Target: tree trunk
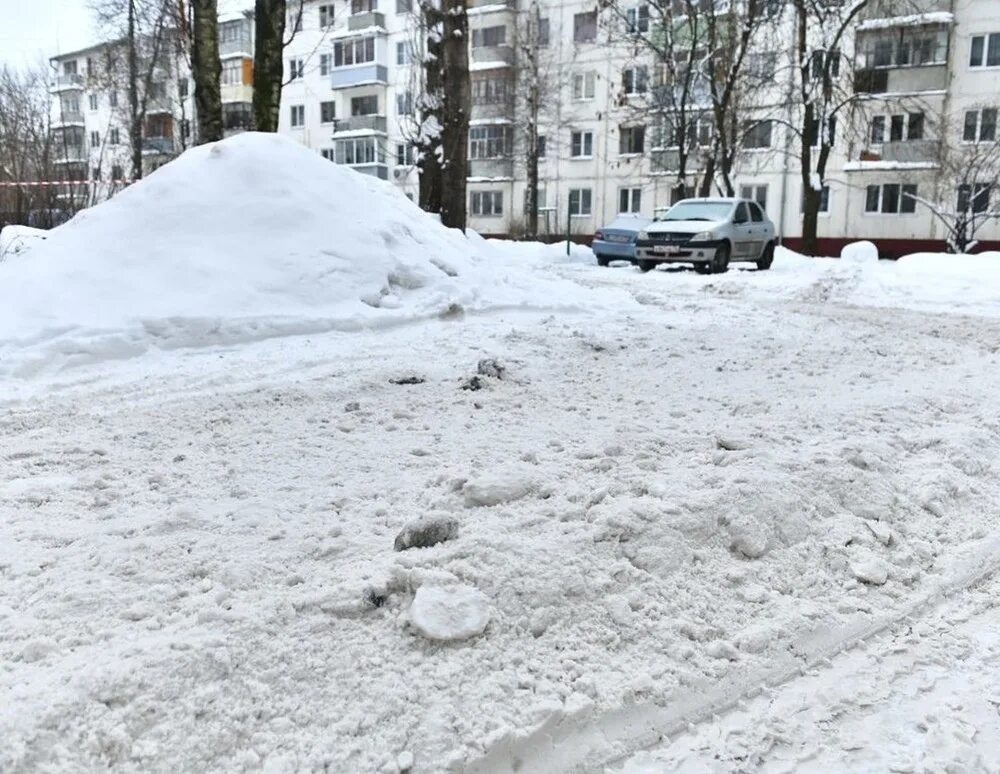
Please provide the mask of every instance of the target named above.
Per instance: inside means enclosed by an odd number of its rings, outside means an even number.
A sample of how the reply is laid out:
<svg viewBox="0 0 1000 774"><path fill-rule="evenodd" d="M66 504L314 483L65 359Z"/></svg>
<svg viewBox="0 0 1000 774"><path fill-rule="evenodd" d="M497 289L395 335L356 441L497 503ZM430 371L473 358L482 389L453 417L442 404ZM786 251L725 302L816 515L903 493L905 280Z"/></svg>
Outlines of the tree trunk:
<svg viewBox="0 0 1000 774"><path fill-rule="evenodd" d="M278 132L283 71L283 43L287 7L286 0L255 0L255 34L253 112L254 128L262 132Z"/></svg>
<svg viewBox="0 0 1000 774"><path fill-rule="evenodd" d="M443 152L441 218L444 226L465 230L467 217L468 135L470 102L468 22L466 0L443 0L442 59L442 83L443 99L442 122L442 148Z"/></svg>
<svg viewBox="0 0 1000 774"><path fill-rule="evenodd" d="M194 93L198 126L197 144L219 141L223 138L222 106L220 85L221 73L221 64L219 53L217 0L192 0L193 20L193 40L192 67L194 83Z"/></svg>
<svg viewBox="0 0 1000 774"><path fill-rule="evenodd" d="M129 0L127 11L127 55L129 118L129 133L131 164L131 176L133 181L142 179L142 116L139 105L139 83L138 60L136 27L137 25L135 0Z"/></svg>
<svg viewBox="0 0 1000 774"><path fill-rule="evenodd" d="M442 74L441 70L442 54L441 28L443 21L440 11L431 3L424 0L420 5L423 24L426 31L426 54L423 64L423 93L420 98L421 129L416 144L419 154L417 164L419 172L419 206L426 211L437 214L441 212L443 192L442 183L441 123L442 115Z"/></svg>

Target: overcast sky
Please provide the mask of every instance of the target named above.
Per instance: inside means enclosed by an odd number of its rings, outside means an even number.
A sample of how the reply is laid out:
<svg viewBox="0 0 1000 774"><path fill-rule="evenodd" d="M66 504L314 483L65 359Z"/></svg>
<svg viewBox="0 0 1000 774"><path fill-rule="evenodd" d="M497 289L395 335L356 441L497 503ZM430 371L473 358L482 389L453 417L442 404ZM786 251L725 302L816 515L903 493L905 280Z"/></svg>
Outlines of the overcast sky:
<svg viewBox="0 0 1000 774"><path fill-rule="evenodd" d="M84 47L95 42L91 13L86 0L0 0L0 19L4 20L0 26L0 64L24 65L47 60L50 56Z"/></svg>

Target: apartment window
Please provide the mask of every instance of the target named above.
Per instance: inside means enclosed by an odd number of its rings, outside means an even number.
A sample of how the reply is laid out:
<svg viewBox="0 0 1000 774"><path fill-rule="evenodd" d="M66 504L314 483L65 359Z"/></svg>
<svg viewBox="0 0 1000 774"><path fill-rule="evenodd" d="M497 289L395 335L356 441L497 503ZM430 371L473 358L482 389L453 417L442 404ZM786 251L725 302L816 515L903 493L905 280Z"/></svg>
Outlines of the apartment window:
<svg viewBox="0 0 1000 774"><path fill-rule="evenodd" d="M538 188L536 191L536 211L544 210L546 206L546 193L544 188ZM525 196L524 209L525 215L530 214L530 210L528 198L528 192L525 188Z"/></svg>
<svg viewBox="0 0 1000 774"><path fill-rule="evenodd" d="M681 134L684 126L677 115L667 115L659 119L653 128L653 147L658 149L677 148L683 145L690 147L694 144L704 147L711 143L714 129L713 119L707 115L688 120L683 138Z"/></svg>
<svg viewBox="0 0 1000 774"><path fill-rule="evenodd" d="M189 82L187 78L183 78L178 80L178 94L180 99L186 99L189 94Z"/></svg>
<svg viewBox="0 0 1000 774"><path fill-rule="evenodd" d="M741 186L740 191L740 197L749 200L756 202L760 208L766 211L768 185L764 184L746 184Z"/></svg>
<svg viewBox="0 0 1000 774"><path fill-rule="evenodd" d="M592 212L592 193L590 188L585 189L571 189L569 193L569 212L570 216L579 217L591 216Z"/></svg>
<svg viewBox="0 0 1000 774"><path fill-rule="evenodd" d="M947 57L948 41L948 32L947 28L931 29L920 27L905 27L897 30L883 32L862 44L863 59L865 68L881 68L945 63Z"/></svg>
<svg viewBox="0 0 1000 774"><path fill-rule="evenodd" d="M581 43L593 42L596 40L597 26L597 11L574 14L574 42Z"/></svg>
<svg viewBox="0 0 1000 774"><path fill-rule="evenodd" d="M747 65L747 71L750 76L757 78L769 78L773 77L777 68L777 54L774 52L756 52L748 54Z"/></svg>
<svg viewBox="0 0 1000 774"><path fill-rule="evenodd" d="M69 76L78 74L78 66L76 60L72 60L63 63L63 74Z"/></svg>
<svg viewBox="0 0 1000 774"><path fill-rule="evenodd" d="M286 24L286 32L293 33L299 33L302 29L302 22L303 10L301 5L297 5L299 6L294 10L288 13Z"/></svg>
<svg viewBox="0 0 1000 774"><path fill-rule="evenodd" d="M92 111L96 111L98 108L98 98L96 94L89 94L88 99L89 109Z"/></svg>
<svg viewBox="0 0 1000 774"><path fill-rule="evenodd" d="M109 103L112 108L116 108L118 105L118 96L116 91L111 91L109 94Z"/></svg>
<svg viewBox="0 0 1000 774"><path fill-rule="evenodd" d="M623 86L625 94L641 94L646 92L648 76L648 71L646 66L627 67L623 72Z"/></svg>
<svg viewBox="0 0 1000 774"><path fill-rule="evenodd" d="M404 116L408 116L413 114L413 100L411 92L407 91L396 94L396 109L397 115Z"/></svg>
<svg viewBox="0 0 1000 774"><path fill-rule="evenodd" d="M749 121L744 121L744 147L748 149L763 149L770 148L772 143L772 121L768 120L755 122Z"/></svg>
<svg viewBox="0 0 1000 774"><path fill-rule="evenodd" d="M334 25L335 17L335 6L330 4L319 5L318 11L319 19L319 27L322 29L326 29Z"/></svg>
<svg viewBox="0 0 1000 774"><path fill-rule="evenodd" d="M295 80L304 78L305 72L305 59L289 59L290 80Z"/></svg>
<svg viewBox="0 0 1000 774"><path fill-rule="evenodd" d="M113 165L111 169L111 179L116 182L123 180L123 168L119 165Z"/></svg>
<svg viewBox="0 0 1000 774"><path fill-rule="evenodd" d="M503 195L502 191L478 191L471 193L471 214L478 216L488 216L493 217L503 215Z"/></svg>
<svg viewBox="0 0 1000 774"><path fill-rule="evenodd" d="M399 14L408 13L412 11L412 0L396 0L396 13Z"/></svg>
<svg viewBox="0 0 1000 774"><path fill-rule="evenodd" d="M547 143L545 135L538 135L536 139L537 141L537 156L540 160L546 157Z"/></svg>
<svg viewBox="0 0 1000 774"><path fill-rule="evenodd" d="M866 193L865 212L871 213L894 214L907 214L914 213L918 186L910 184L893 184L871 185L867 186Z"/></svg>
<svg viewBox="0 0 1000 774"><path fill-rule="evenodd" d="M870 143L874 145L879 145L883 143L885 138L885 116L880 115L872 117L870 125Z"/></svg>
<svg viewBox="0 0 1000 774"><path fill-rule="evenodd" d="M813 120L809 128L809 138L811 147L818 147L822 138L828 145L833 146L835 142L836 132L836 117L831 117L828 121L828 133L826 137L822 137L819 130L820 124L818 119Z"/></svg>
<svg viewBox="0 0 1000 774"><path fill-rule="evenodd" d="M332 56L329 54L321 54L319 60L319 68L321 76L327 76L330 74L332 63Z"/></svg>
<svg viewBox="0 0 1000 774"><path fill-rule="evenodd" d="M626 25L628 33L634 35L648 32L650 15L648 4L626 9Z"/></svg>
<svg viewBox="0 0 1000 774"><path fill-rule="evenodd" d="M96 148L100 147L100 135L98 131L90 131L90 145L92 148Z"/></svg>
<svg viewBox="0 0 1000 774"><path fill-rule="evenodd" d="M573 100L594 100L595 94L596 76L594 72L586 72L584 73L575 73L572 78Z"/></svg>
<svg viewBox="0 0 1000 774"><path fill-rule="evenodd" d="M148 97L152 100L161 100L165 98L166 94L166 84L162 81L151 82L149 88Z"/></svg>
<svg viewBox="0 0 1000 774"><path fill-rule="evenodd" d="M957 209L960 214L979 214L987 212L989 208L989 203L994 185L988 183L976 183L972 184L963 184L959 186L957 194Z"/></svg>
<svg viewBox="0 0 1000 774"><path fill-rule="evenodd" d="M222 62L221 75L220 81L222 85L239 85L242 81L242 60L238 59L227 59Z"/></svg>
<svg viewBox="0 0 1000 774"><path fill-rule="evenodd" d="M593 133L590 131L573 131L571 134L571 158L589 158L593 156Z"/></svg>
<svg viewBox="0 0 1000 774"><path fill-rule="evenodd" d="M820 80L824 78L824 71L828 68L830 77L833 78L839 76L840 62L840 53L838 49L824 50L813 50L810 59L810 72L812 80Z"/></svg>
<svg viewBox="0 0 1000 774"><path fill-rule="evenodd" d="M60 100L61 112L63 116L71 114L79 114L80 112L79 98L75 96L68 96L64 95Z"/></svg>
<svg viewBox="0 0 1000 774"><path fill-rule="evenodd" d="M292 105L290 108L290 127L297 128L304 126L304 105Z"/></svg>
<svg viewBox="0 0 1000 774"><path fill-rule="evenodd" d="M641 198L642 190L638 187L619 188L619 200L618 213L639 213L641 210Z"/></svg>
<svg viewBox="0 0 1000 774"><path fill-rule="evenodd" d="M369 13L374 12L377 8L377 0L351 0L351 15Z"/></svg>
<svg viewBox="0 0 1000 774"><path fill-rule="evenodd" d="M967 142L994 142L997 137L997 122L998 110L994 108L985 108L978 110L966 111L964 119L963 140Z"/></svg>
<svg viewBox="0 0 1000 774"><path fill-rule="evenodd" d="M327 160L331 162L335 162L335 152L333 148L325 148L320 151L322 157Z"/></svg>
<svg viewBox="0 0 1000 774"><path fill-rule="evenodd" d="M351 116L377 115L379 111L378 100L378 95L365 95L351 98Z"/></svg>
<svg viewBox="0 0 1000 774"><path fill-rule="evenodd" d="M547 17L538 19L537 45L542 46L548 46L550 42L550 21Z"/></svg>
<svg viewBox="0 0 1000 774"><path fill-rule="evenodd" d="M336 118L336 105L334 101L320 101L321 124L329 124L334 122Z"/></svg>
<svg viewBox="0 0 1000 774"><path fill-rule="evenodd" d="M112 128L109 130L108 141L110 145L116 145L120 144L120 136L118 128Z"/></svg>
<svg viewBox="0 0 1000 774"><path fill-rule="evenodd" d="M365 137L342 140L335 143L335 154L336 162L340 164L351 165L373 164L377 163L385 164L384 150L373 137Z"/></svg>
<svg viewBox="0 0 1000 774"><path fill-rule="evenodd" d="M396 65L407 65L411 63L412 57L412 44L407 41L396 43Z"/></svg>
<svg viewBox="0 0 1000 774"><path fill-rule="evenodd" d="M507 125L486 125L470 127L469 134L469 159L478 159L502 158L510 155L512 142L511 137L511 127Z"/></svg>
<svg viewBox="0 0 1000 774"><path fill-rule="evenodd" d="M510 77L506 74L486 74L482 76L474 75L471 81L471 97L473 105L501 104L507 101L512 91Z"/></svg>
<svg viewBox="0 0 1000 774"><path fill-rule="evenodd" d="M396 143L396 166L413 166L415 162L415 151L414 146L408 143Z"/></svg>
<svg viewBox="0 0 1000 774"><path fill-rule="evenodd" d="M621 127L619 135L619 155L638 154L642 154L644 150L645 130L645 126L632 126L628 127Z"/></svg>
<svg viewBox="0 0 1000 774"><path fill-rule="evenodd" d="M971 40L970 67L993 67L1000 66L1000 32L973 36Z"/></svg>
<svg viewBox="0 0 1000 774"><path fill-rule="evenodd" d="M472 45L474 48L479 47L490 47L504 45L506 42L506 27L502 25L476 29L472 30Z"/></svg>
<svg viewBox="0 0 1000 774"><path fill-rule="evenodd" d="M347 41L336 41L333 46L334 60L334 66L338 67L371 62L375 61L375 41L374 36Z"/></svg>
<svg viewBox="0 0 1000 774"><path fill-rule="evenodd" d="M828 185L823 185L820 191L819 213L829 213L830 189ZM805 207L805 199L803 195L801 210L804 211Z"/></svg>

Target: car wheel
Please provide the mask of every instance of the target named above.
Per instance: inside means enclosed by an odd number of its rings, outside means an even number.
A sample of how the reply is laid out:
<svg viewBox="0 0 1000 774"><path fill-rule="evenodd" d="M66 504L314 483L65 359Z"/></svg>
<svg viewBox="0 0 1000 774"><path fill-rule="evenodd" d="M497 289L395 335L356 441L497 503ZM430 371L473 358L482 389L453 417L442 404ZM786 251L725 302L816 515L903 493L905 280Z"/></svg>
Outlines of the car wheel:
<svg viewBox="0 0 1000 774"><path fill-rule="evenodd" d="M712 264L707 262L703 263L696 263L693 265L696 272L700 274L708 274L712 272Z"/></svg>
<svg viewBox="0 0 1000 774"><path fill-rule="evenodd" d="M775 248L773 243L768 243L765 247L760 259L756 263L757 269L761 271L767 270L771 268L773 261Z"/></svg>
<svg viewBox="0 0 1000 774"><path fill-rule="evenodd" d="M715 256L709 265L711 273L724 273L728 270L728 266L730 258L730 245L726 242L721 245L717 250Z"/></svg>
<svg viewBox="0 0 1000 774"><path fill-rule="evenodd" d="M654 269L656 265L655 261L650 260L646 260L640 259L638 262L638 266L641 272L645 273L650 271Z"/></svg>
<svg viewBox="0 0 1000 774"><path fill-rule="evenodd" d="M603 256L599 255L595 257L597 258L597 263L599 267L608 267L610 263L610 258Z"/></svg>

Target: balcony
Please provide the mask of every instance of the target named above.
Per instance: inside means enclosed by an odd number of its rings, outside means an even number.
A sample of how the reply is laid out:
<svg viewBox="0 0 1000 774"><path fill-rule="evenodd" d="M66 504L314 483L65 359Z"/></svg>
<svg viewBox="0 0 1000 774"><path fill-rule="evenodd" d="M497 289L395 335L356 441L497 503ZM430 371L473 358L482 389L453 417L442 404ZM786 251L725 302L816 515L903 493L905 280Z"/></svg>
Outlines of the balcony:
<svg viewBox="0 0 1000 774"><path fill-rule="evenodd" d="M514 61L514 50L512 46L508 45L501 45L497 46L487 46L475 47L471 49L471 64L496 63L502 62L507 65L511 65Z"/></svg>
<svg viewBox="0 0 1000 774"><path fill-rule="evenodd" d="M145 154L162 155L169 155L175 153L174 139L171 137L148 137L143 139L142 146L142 151Z"/></svg>
<svg viewBox="0 0 1000 774"><path fill-rule="evenodd" d="M650 150L651 170L653 174L673 173L680 170L680 151L674 148ZM689 173L697 171L701 168L700 153L692 150L685 159L685 171Z"/></svg>
<svg viewBox="0 0 1000 774"><path fill-rule="evenodd" d="M514 0L467 0L467 8L482 8L487 7L492 9L494 6L498 6L497 10L514 10L515 4Z"/></svg>
<svg viewBox="0 0 1000 774"><path fill-rule="evenodd" d="M353 31L362 30L374 27L385 28L385 17L383 13L375 11L353 14L348 19L348 30Z"/></svg>
<svg viewBox="0 0 1000 774"><path fill-rule="evenodd" d="M495 119L509 119L513 117L514 113L514 104L513 99L509 99L498 102L482 104L472 103L470 118L476 121Z"/></svg>
<svg viewBox="0 0 1000 774"><path fill-rule="evenodd" d="M89 156L87 148L81 144L71 145L60 146L55 149L55 163L60 164L80 164L89 161Z"/></svg>
<svg viewBox="0 0 1000 774"><path fill-rule="evenodd" d="M240 55L248 57L253 57L253 52L249 30L241 30L240 34L233 38L219 42L219 54L221 58L236 56Z"/></svg>
<svg viewBox="0 0 1000 774"><path fill-rule="evenodd" d="M51 78L49 86L50 92L55 92L75 90L82 90L84 86L84 79L82 75L76 74L66 74Z"/></svg>
<svg viewBox="0 0 1000 774"><path fill-rule="evenodd" d="M494 159L470 159L468 162L468 176L476 178L512 178L514 171L514 162L512 158L496 158Z"/></svg>
<svg viewBox="0 0 1000 774"><path fill-rule="evenodd" d="M358 115L334 120L334 135L350 133L355 134L365 133L376 134L385 134L387 130L387 120L385 116L377 115Z"/></svg>
<svg viewBox="0 0 1000 774"><path fill-rule="evenodd" d="M337 68L333 68L331 72L331 89L336 90L368 85L387 85L387 66L373 62L360 65L355 65Z"/></svg>
<svg viewBox="0 0 1000 774"><path fill-rule="evenodd" d="M915 163L935 163L939 161L940 151L940 142L932 140L911 140L884 143L881 147L880 160L888 162Z"/></svg>
<svg viewBox="0 0 1000 774"><path fill-rule="evenodd" d="M52 122L52 128L77 125L84 126L84 115L78 110L62 110L58 116Z"/></svg>

